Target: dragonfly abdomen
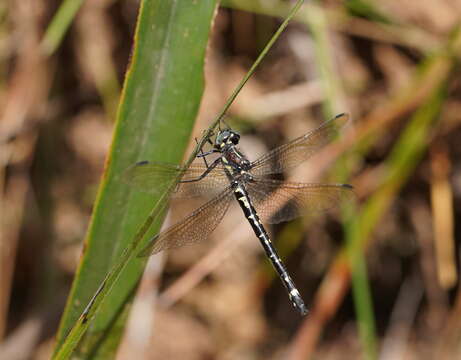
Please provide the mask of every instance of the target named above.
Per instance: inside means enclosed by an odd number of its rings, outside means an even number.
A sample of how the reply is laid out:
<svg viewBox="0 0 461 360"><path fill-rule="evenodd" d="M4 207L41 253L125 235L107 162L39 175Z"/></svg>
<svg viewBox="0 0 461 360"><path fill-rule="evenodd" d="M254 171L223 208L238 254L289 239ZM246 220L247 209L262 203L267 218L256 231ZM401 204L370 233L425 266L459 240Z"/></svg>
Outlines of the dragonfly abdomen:
<svg viewBox="0 0 461 360"><path fill-rule="evenodd" d="M307 314L307 309L293 281L289 275L269 237L249 197L244 185L239 184L234 187L234 193L237 200L252 228L262 245L273 266L278 273L282 281L288 292L290 300L291 300L295 308L303 315Z"/></svg>

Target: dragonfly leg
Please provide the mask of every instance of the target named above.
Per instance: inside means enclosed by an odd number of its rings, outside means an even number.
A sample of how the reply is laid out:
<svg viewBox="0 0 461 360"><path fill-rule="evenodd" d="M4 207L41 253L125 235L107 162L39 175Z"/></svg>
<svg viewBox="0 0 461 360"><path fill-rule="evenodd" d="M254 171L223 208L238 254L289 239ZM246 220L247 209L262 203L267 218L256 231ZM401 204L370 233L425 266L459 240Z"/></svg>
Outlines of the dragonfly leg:
<svg viewBox="0 0 461 360"><path fill-rule="evenodd" d="M220 163L221 159L221 157L220 157L215 160L211 164L201 175L196 178L192 179L184 180L180 180L179 183L183 183L194 182L202 180L205 177Z"/></svg>
<svg viewBox="0 0 461 360"><path fill-rule="evenodd" d="M208 163L206 159L206 155L207 156L214 153L219 152L219 150L215 149L210 150L210 151L205 152L204 153L202 148L200 148L200 154L197 155L198 158L203 158L205 165L208 169L209 166ZM214 145L213 144L209 138L207 140L210 144ZM196 137L195 140L198 146L198 140Z"/></svg>
<svg viewBox="0 0 461 360"><path fill-rule="evenodd" d="M200 147L200 154L197 155L197 157L202 157L204 161L206 167L208 168L209 166L207 161L206 158L207 155L211 154L210 151L209 151L205 153L203 151L202 147ZM199 139L195 138L195 141L197 145L199 144L198 140Z"/></svg>
<svg viewBox="0 0 461 360"><path fill-rule="evenodd" d="M215 153L219 153L220 151L216 149L212 149L212 150L205 152L201 151L201 153L196 156L202 158L203 158L211 154Z"/></svg>

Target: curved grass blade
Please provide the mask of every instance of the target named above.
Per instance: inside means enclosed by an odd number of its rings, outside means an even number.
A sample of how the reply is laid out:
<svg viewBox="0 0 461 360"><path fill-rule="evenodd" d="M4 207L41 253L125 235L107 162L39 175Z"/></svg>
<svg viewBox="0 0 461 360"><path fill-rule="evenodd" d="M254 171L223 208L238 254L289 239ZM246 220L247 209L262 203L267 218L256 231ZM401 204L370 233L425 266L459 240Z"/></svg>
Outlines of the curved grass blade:
<svg viewBox="0 0 461 360"><path fill-rule="evenodd" d="M215 8L215 1L188 2L178 1L144 0L141 5L136 32L134 50L120 105L111 149L86 240L86 245L61 323L57 338L57 344L54 359L68 359L86 331L86 337L79 348L79 357L112 358L117 346L125 320L121 316L143 271L144 262L132 256L136 247L143 237L157 231L160 225L162 210L166 205L165 194L160 206L153 214L149 215L152 205L159 201L159 196L150 196L135 192L119 180L119 175L131 164L142 158L179 164L187 144L203 91L203 68L205 52ZM117 279L116 291L110 291ZM142 221L147 218L145 223L139 231ZM164 184L164 193L170 184Z"/></svg>
<svg viewBox="0 0 461 360"><path fill-rule="evenodd" d="M132 66L128 73L119 111L116 131L109 160L109 165L99 195L95 212L101 211L104 196L109 192L107 188L109 184L115 187L122 185L115 183L116 173L124 170L129 164L127 158L133 163L137 160L132 157L160 159L154 157L163 146L171 149L178 136L182 141L191 128L172 125L172 121L194 115L197 109L193 106L181 117L162 112L153 105L158 103L158 97L164 98L171 111L176 111L179 104L190 96L191 88L176 87L172 99L159 90L165 87L164 81L166 77L173 82L186 79L200 88L202 84L202 78L190 80L190 74L197 74L186 68L184 78L175 74L169 78L163 73L153 78L163 80L155 83L156 86L143 88L151 79L147 74L158 67L145 68L145 74L136 67L137 62L150 61L147 53L144 57L138 53L143 49L150 50L150 55L163 56L165 47L150 47L152 40L148 35L156 27L142 20L156 15L161 17L160 21L170 21L171 28L166 29L175 31L173 35L182 38L184 33L184 27L180 31L175 27L182 22L173 17L164 16L164 8L183 6L214 8L210 2L169 2L145 0L142 4L137 30L136 43ZM112 327L123 329L117 323L124 320L123 313L141 275L144 262L136 259L136 250L142 239L147 238L159 230L159 218L166 206L169 194L175 187L179 177L172 179L152 210L146 216L149 200L145 195L128 193L139 201L140 208L128 204L120 218L110 216L112 223L119 225L123 215L137 219L144 215L146 219L134 236L134 240L128 241L135 232L119 234L123 240L116 249L126 248L117 259L118 252L113 254L115 263L97 288L84 289L85 295L94 294L74 301L79 281L75 282L60 329L54 359L67 359L72 353L87 330L91 321L97 312L96 320L91 329L93 334L82 348L83 357L101 358L114 357L113 351L104 349L104 329ZM215 121L206 131L186 163L185 169L191 164L238 94L269 50L301 6L304 0L298 0L293 9L263 50L249 71L234 91ZM139 145L148 146L148 136L162 130L173 138L166 136L149 151L143 148L139 149ZM121 146L124 132L141 138L126 147L126 153L113 151ZM157 128L146 127L141 124L130 126L127 120L131 114L137 119L146 119L156 123ZM104 307L100 304L104 301L111 304L112 316L106 316ZM190 11L173 12L181 20L188 19ZM146 114L140 113L135 105L138 100L148 110ZM103 217L94 215L89 234L90 239L96 220L103 221ZM119 285L125 277L130 281L123 292L119 290ZM188 53L197 56L197 49L205 49L195 43ZM104 274L109 260L104 258L106 266L99 272L92 272L87 276ZM170 163L180 151L176 146L177 153L161 160ZM125 161L118 162L115 168L113 163L117 156L124 156ZM86 255L77 275L77 281L81 276L81 269L85 269ZM180 56L184 64L189 65L190 57ZM160 65L171 68L173 64L161 60ZM117 292L112 298L112 289L117 281ZM126 197L117 200L117 204L126 203ZM181 46L170 46L179 51L186 50ZM103 233L102 239L108 240L108 235ZM202 27L209 26L209 22L202 23ZM165 32L157 32L157 36L165 35ZM135 271L129 272L132 265ZM133 79L137 74L137 81ZM187 26L192 25L186 21Z"/></svg>

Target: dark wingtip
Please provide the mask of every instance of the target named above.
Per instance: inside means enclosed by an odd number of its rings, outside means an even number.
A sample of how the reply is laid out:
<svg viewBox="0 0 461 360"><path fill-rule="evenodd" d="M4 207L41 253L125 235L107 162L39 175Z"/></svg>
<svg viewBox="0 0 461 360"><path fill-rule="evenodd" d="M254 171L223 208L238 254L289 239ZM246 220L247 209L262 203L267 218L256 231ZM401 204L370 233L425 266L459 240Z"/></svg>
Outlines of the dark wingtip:
<svg viewBox="0 0 461 360"><path fill-rule="evenodd" d="M349 120L349 114L344 112L344 113L337 114L337 115L332 118L328 121L325 123L333 124L334 127L338 129L342 128Z"/></svg>
<svg viewBox="0 0 461 360"><path fill-rule="evenodd" d="M352 185L348 184L341 184L341 186L348 189L353 190L354 188Z"/></svg>
<svg viewBox="0 0 461 360"><path fill-rule="evenodd" d="M145 165L149 163L149 161L145 160L141 161L136 162L136 165Z"/></svg>
<svg viewBox="0 0 461 360"><path fill-rule="evenodd" d="M335 119L343 117L349 118L350 115L348 113L344 112L342 113L337 114L334 118L335 118Z"/></svg>

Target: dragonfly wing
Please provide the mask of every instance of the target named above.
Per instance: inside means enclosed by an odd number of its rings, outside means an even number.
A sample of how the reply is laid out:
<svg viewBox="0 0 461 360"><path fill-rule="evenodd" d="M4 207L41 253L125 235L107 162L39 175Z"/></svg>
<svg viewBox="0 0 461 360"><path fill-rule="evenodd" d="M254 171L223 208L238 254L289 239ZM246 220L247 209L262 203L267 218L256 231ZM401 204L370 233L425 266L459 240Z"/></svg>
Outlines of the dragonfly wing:
<svg viewBox="0 0 461 360"><path fill-rule="evenodd" d="M190 245L206 239L212 233L223 218L233 198L233 192L230 186L217 196L197 209L181 221L151 239L149 243L141 250L138 256L142 257L157 253L163 250L177 248L186 245Z"/></svg>
<svg viewBox="0 0 461 360"><path fill-rule="evenodd" d="M170 182L174 181L176 177L181 176L181 180L192 180L197 178L205 172L208 168L203 164L193 164L187 169L181 166L172 164L157 162L141 161L129 167L122 175L122 181L133 186L138 189L148 193L157 194L165 188ZM209 195L222 190L229 183L220 164L204 178L195 182L178 183L172 196L177 198Z"/></svg>
<svg viewBox="0 0 461 360"><path fill-rule="evenodd" d="M307 215L324 211L336 206L343 200L351 200L354 196L351 185L343 184L324 184L287 182L268 179L256 179L246 184L248 192L262 222L274 224L291 220L304 214Z"/></svg>
<svg viewBox="0 0 461 360"><path fill-rule="evenodd" d="M343 126L349 118L348 114L343 113L324 123L318 128L283 145L271 151L252 163L251 173L257 176L272 174L281 173L288 169L292 168L311 157L314 153L333 139L337 133L339 128Z"/></svg>

